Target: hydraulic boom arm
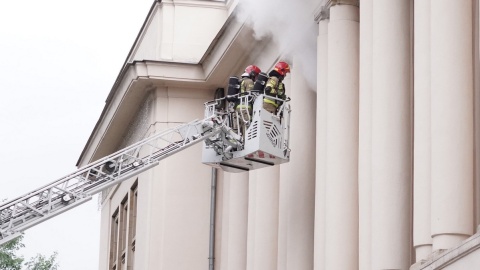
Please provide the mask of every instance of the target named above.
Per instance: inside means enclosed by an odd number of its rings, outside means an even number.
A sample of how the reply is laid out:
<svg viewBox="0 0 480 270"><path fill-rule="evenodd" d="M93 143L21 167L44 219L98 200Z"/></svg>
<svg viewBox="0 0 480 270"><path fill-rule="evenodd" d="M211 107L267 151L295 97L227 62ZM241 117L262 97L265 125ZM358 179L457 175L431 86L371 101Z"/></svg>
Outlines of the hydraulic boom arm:
<svg viewBox="0 0 480 270"><path fill-rule="evenodd" d="M6 202L0 205L0 245L18 236L27 229L88 201L96 194L133 177L159 164L160 161L197 143L205 141L203 156L203 163L231 172L246 171L288 162L290 150L288 146L289 138L289 106L281 106L276 116L263 109L263 95L248 95L239 97L241 104L250 102L249 98L256 100L253 107L253 115L249 122L249 126L243 137L232 129L231 112L225 112L219 105L225 97L205 103L205 118L201 120L196 120L154 135L96 161L66 176L15 199Z"/></svg>
<svg viewBox="0 0 480 270"><path fill-rule="evenodd" d="M231 129L213 114L203 120L196 120L152 136L92 163L60 179L15 199L4 203L0 205L0 245L19 236L23 231L53 217L88 201L97 193L143 172L159 164L161 160L220 133L229 133Z"/></svg>

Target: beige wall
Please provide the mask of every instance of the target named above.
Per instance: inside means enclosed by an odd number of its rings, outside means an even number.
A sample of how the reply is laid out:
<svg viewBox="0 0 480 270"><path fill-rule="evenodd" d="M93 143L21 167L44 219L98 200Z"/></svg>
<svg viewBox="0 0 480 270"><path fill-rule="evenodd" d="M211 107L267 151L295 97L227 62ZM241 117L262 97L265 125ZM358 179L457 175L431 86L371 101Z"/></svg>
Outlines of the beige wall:
<svg viewBox="0 0 480 270"><path fill-rule="evenodd" d="M134 48L134 52L128 61L149 59L147 60L165 60L179 62L195 63L199 61L215 36L227 18L228 14L228 8L222 3L206 1L180 1L164 0L154 8L152 17L147 20L145 30L140 33L140 42L138 46Z"/></svg>
<svg viewBox="0 0 480 270"><path fill-rule="evenodd" d="M210 189L211 169L200 162L201 158L201 143L162 161L160 165L138 176L138 211L136 236L135 269L193 269L208 257L208 246L210 203ZM213 91L209 90L166 88L160 87L152 91L143 106L148 110L140 110L135 120L143 123L139 125L132 124L131 127L141 134L147 134L162 131L175 126L185 121L203 117L203 103L213 97ZM108 269L108 258L110 243L110 231L112 220L112 216L133 185L136 178L124 182L109 191L102 206L102 231L100 269ZM132 139L139 136L132 135Z"/></svg>

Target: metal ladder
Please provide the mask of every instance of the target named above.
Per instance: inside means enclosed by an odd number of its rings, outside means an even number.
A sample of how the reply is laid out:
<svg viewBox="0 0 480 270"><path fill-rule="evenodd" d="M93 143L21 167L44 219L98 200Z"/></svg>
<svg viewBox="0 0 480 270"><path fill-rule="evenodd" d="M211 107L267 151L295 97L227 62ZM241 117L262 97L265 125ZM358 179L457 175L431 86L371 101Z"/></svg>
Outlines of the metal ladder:
<svg viewBox="0 0 480 270"><path fill-rule="evenodd" d="M202 120L196 120L152 136L105 157L51 183L22 196L4 203L0 205L0 245L19 236L25 230L88 201L97 193L143 172L159 164L161 160L185 149L199 142L206 140L210 144L217 145L221 148L225 148L223 140L213 139L222 133L229 135L231 129L212 111Z"/></svg>

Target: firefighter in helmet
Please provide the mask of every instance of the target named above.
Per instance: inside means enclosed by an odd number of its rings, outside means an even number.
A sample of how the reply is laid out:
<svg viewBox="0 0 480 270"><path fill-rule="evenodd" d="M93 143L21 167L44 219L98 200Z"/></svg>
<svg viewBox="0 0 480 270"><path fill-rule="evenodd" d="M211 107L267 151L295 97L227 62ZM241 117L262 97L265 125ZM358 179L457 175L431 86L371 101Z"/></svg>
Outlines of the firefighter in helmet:
<svg viewBox="0 0 480 270"><path fill-rule="evenodd" d="M240 93L244 93L245 92L250 91L253 89L254 83L258 75L261 71L260 68L254 65L250 65L246 67L245 71L242 75L241 83L240 88Z"/></svg>
<svg viewBox="0 0 480 270"><path fill-rule="evenodd" d="M265 96L263 104L264 109L268 111L273 114L275 114L278 107L284 102L270 98L269 96L285 100L286 98L285 90L285 86L283 82L282 82L285 77L290 71L290 67L288 63L282 61L277 63L272 71L268 74L269 78L265 86Z"/></svg>
<svg viewBox="0 0 480 270"><path fill-rule="evenodd" d="M241 76L240 88L239 92L240 96L248 94L253 89L254 83L258 75L261 71L260 68L254 65L250 65L245 68L245 72ZM237 114L239 118L240 131L241 131L243 137L244 137L246 129L251 119L252 109L252 104L253 100L249 102L245 103L241 103L239 98L239 103L236 107Z"/></svg>

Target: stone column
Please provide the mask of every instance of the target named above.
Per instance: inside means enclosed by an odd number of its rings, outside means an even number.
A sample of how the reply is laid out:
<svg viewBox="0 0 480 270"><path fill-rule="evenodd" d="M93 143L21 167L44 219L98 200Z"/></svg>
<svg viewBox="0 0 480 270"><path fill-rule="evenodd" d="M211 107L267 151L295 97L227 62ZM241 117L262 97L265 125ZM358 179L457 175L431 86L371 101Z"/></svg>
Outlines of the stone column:
<svg viewBox="0 0 480 270"><path fill-rule="evenodd" d="M286 226L279 232L286 236L284 243L279 243L279 251L286 250L284 258L278 269L312 270L313 266L314 225L315 189L315 152L311 150L315 149L315 115L316 95L307 82L305 76L297 66L296 58L294 55L290 82L290 86L286 89L287 95L291 97L291 104L293 112L291 118L290 148L292 149L292 157L289 163L282 165L280 169L281 174L280 179L280 207L284 207L286 211L280 211L280 220ZM283 256L279 252L279 260Z"/></svg>
<svg viewBox="0 0 480 270"><path fill-rule="evenodd" d="M358 170L359 192L359 270L371 270L371 187L372 170L371 172L372 145L372 57L373 5L373 0L362 0L360 7L360 57L359 100L359 166Z"/></svg>
<svg viewBox="0 0 480 270"><path fill-rule="evenodd" d="M326 247L325 264L327 269L358 270L358 102L359 60L359 7L351 5L337 5L330 8L330 20L328 28L328 82L327 105L327 163L326 186Z"/></svg>
<svg viewBox="0 0 480 270"><path fill-rule="evenodd" d="M228 194L225 212L224 217L222 238L226 239L222 242L222 247L221 269L244 270L246 269L247 252L247 232L248 210L248 194L249 180L248 173L225 173L226 176L224 181L225 183L224 187L226 190L225 194Z"/></svg>
<svg viewBox="0 0 480 270"><path fill-rule="evenodd" d="M254 268L255 248L255 242L256 208L256 203L257 193L256 191L257 175L256 171L254 171L249 173L249 192L248 203L249 207L248 211L247 234L247 265L246 270L252 270L256 268Z"/></svg>
<svg viewBox="0 0 480 270"><path fill-rule="evenodd" d="M414 50L415 54L414 61L414 107L415 109L414 120L414 191L413 242L416 254L416 262L426 258L432 251L432 240L430 230L430 196L431 186L430 169L431 161L430 157L431 153L430 128L430 99L431 95L430 82L430 1L414 1Z"/></svg>
<svg viewBox="0 0 480 270"><path fill-rule="evenodd" d="M326 167L326 156L327 112L327 75L328 65L327 61L328 53L328 19L319 20L319 35L317 39L317 99L316 122L316 172L315 195L315 213L314 246L314 270L325 270L325 228L326 224L325 215L325 208Z"/></svg>
<svg viewBox="0 0 480 270"><path fill-rule="evenodd" d="M412 162L411 77L411 1L399 0L373 0L373 30L372 71L373 77L372 100L372 231L372 269L408 269L411 263L411 230Z"/></svg>
<svg viewBox="0 0 480 270"><path fill-rule="evenodd" d="M290 205L292 197L290 194L290 183L298 181L298 178L292 178L290 173L293 169L291 165L294 159L290 159L289 163L280 166L279 192L278 235L277 243L278 245L277 254L277 270L288 270L287 263L289 248L289 240L293 237L289 233L289 228L290 224L289 219L290 211ZM291 83L292 75L287 75L283 81L287 90L286 94L291 97L292 92L292 85ZM291 132L296 129L290 125L290 148L295 149L293 142L292 134L296 132ZM298 71L293 68L292 62L290 62L292 73ZM293 115L291 115L291 124L295 122ZM293 165L293 166L299 170L297 166ZM291 105L295 106L290 102Z"/></svg>
<svg viewBox="0 0 480 270"><path fill-rule="evenodd" d="M248 227L248 237L247 266L247 270L277 270L277 264L278 239L279 197L279 166L274 166L261 169L250 173L252 179L252 174L254 174L252 181L251 180L249 190L250 196L249 200Z"/></svg>
<svg viewBox="0 0 480 270"><path fill-rule="evenodd" d="M432 189L431 230L434 250L449 248L465 239L473 233L473 125L473 113L472 22L472 0L465 0L452 2L447 0L437 0L431 7L431 87L435 92L431 97L431 169Z"/></svg>

